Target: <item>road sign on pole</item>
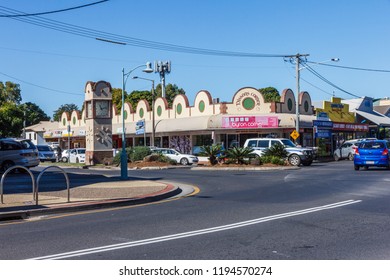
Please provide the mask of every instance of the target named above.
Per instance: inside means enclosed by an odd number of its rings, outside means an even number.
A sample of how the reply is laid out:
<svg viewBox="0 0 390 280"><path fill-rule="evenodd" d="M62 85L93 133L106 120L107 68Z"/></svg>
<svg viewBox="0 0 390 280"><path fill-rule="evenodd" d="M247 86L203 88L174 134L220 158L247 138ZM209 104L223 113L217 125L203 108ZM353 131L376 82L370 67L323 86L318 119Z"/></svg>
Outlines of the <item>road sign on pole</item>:
<svg viewBox="0 0 390 280"><path fill-rule="evenodd" d="M298 132L295 130L289 135L295 140L300 136L299 132Z"/></svg>

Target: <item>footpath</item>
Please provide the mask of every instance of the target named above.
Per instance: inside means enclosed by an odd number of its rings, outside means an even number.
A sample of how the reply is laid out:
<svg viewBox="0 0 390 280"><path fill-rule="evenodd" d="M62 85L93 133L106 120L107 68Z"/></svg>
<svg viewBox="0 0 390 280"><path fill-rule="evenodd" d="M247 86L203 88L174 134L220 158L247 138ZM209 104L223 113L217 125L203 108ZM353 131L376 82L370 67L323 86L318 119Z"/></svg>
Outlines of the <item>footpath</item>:
<svg viewBox="0 0 390 280"><path fill-rule="evenodd" d="M22 219L38 215L45 215L68 212L97 209L100 208L115 207L147 203L162 200L179 194L183 191L180 187L170 183L166 183L147 180L119 180L117 177L108 178L102 182L96 182L89 184L83 184L76 187L71 187L69 190L65 189L54 191L43 191L38 193L38 205L31 189L29 193L24 192L20 193L13 192L3 194L3 203L0 202L0 221Z"/></svg>

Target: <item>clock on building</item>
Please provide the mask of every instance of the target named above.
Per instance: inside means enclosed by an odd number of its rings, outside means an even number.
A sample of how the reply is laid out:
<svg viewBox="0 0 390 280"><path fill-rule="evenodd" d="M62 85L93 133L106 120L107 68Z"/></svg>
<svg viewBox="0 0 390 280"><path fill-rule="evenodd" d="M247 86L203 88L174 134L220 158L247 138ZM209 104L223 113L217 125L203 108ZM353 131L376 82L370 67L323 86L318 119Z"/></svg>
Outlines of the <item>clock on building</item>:
<svg viewBox="0 0 390 280"><path fill-rule="evenodd" d="M96 100L95 103L95 114L97 118L108 117L106 118L110 117L110 101L108 100Z"/></svg>

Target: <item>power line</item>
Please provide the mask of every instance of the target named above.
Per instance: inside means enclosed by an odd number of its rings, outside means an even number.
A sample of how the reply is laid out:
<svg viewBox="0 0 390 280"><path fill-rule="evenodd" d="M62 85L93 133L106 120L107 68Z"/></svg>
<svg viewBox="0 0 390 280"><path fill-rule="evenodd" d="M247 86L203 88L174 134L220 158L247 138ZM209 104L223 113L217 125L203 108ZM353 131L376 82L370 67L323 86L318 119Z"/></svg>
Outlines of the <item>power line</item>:
<svg viewBox="0 0 390 280"><path fill-rule="evenodd" d="M274 58L287 57L288 55L239 52L191 47L174 44L164 43L155 41L147 40L100 31L94 29L86 28L75 25L69 24L54 20L47 19L39 16L32 16L30 17L10 17L11 19L54 30L70 34L101 41L123 45L128 45L137 47L161 50L202 55L224 56L235 57L265 57ZM0 13L7 15L15 15L23 13L23 12L1 6L0 7Z"/></svg>
<svg viewBox="0 0 390 280"><path fill-rule="evenodd" d="M58 10L50 11L46 12L34 13L27 14L27 13L18 14L10 15L0 15L0 17L5 17L9 18L14 17L26 17L42 15L50 14L68 11L82 8L94 5L101 4L101 3L109 1L110 0L103 0L101 1L100 1L92 3L74 7Z"/></svg>
<svg viewBox="0 0 390 280"><path fill-rule="evenodd" d="M8 77L23 83L36 87L47 90L60 93L72 95L85 95L83 94L69 92L53 89L38 85L34 84L30 82L26 81L20 79L7 74L2 72L0 72L1 75Z"/></svg>
<svg viewBox="0 0 390 280"><path fill-rule="evenodd" d="M347 69L355 70L366 71L377 72L390 73L390 70L378 69L361 68L357 67L353 67L337 65L324 63L318 63L310 61L307 61L307 63L309 63L314 64L327 66L332 67Z"/></svg>
<svg viewBox="0 0 390 280"><path fill-rule="evenodd" d="M309 64L304 63L303 64L307 70L320 79L326 83L343 92L354 97L360 98L360 97L341 88L330 81L324 77L308 65Z"/></svg>

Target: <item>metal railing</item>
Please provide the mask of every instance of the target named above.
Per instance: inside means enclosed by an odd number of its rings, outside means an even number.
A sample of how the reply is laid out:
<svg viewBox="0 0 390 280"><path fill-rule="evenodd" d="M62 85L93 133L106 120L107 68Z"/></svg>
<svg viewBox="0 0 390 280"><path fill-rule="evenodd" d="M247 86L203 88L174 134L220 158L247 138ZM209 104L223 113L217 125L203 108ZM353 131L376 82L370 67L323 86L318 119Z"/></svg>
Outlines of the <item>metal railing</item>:
<svg viewBox="0 0 390 280"><path fill-rule="evenodd" d="M3 186L5 178L12 170L17 169L22 169L28 172L31 178L32 182L33 200L35 199L35 195L36 187L34 175L32 173L29 169L23 166L17 165L16 165L7 169L2 176L0 183L1 202L1 204L4 204L3 195Z"/></svg>
<svg viewBox="0 0 390 280"><path fill-rule="evenodd" d="M36 181L34 176L32 172L27 168L23 166L17 165L16 165L7 169L4 173L1 178L0 184L1 204L4 204L3 195L4 197L3 190L4 181L6 177L12 170L17 169L22 169L28 172L31 178L32 182L32 190L33 200L35 200L37 206L39 201L38 202L39 197L38 193L39 189L39 183L42 176L48 169L53 168L59 169L64 175L66 180L67 190L67 202L70 202L70 183L69 178L67 174L61 167L55 166L49 166L43 169L39 174Z"/></svg>

